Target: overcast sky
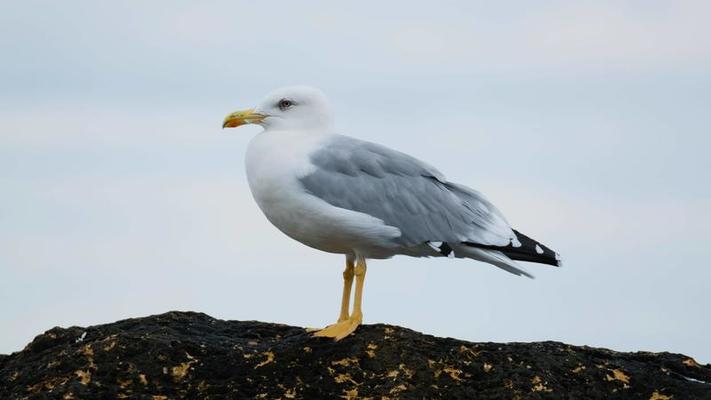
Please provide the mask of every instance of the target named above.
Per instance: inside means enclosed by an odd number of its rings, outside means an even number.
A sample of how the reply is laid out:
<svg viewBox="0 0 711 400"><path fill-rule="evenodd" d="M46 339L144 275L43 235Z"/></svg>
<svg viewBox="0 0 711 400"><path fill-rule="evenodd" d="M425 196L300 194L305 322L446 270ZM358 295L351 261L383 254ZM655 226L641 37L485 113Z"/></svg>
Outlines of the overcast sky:
<svg viewBox="0 0 711 400"><path fill-rule="evenodd" d="M243 169L246 144L259 127L222 131L220 125L226 113L254 105L271 89L301 82L322 88L335 104L339 132L398 148L437 166L448 178L483 191L518 229L562 253L564 268L526 264L537 280L519 278L482 263L463 260L397 258L371 262L364 297L365 322L397 324L423 332L475 341L561 341L615 349L681 352L711 363L711 280L709 232L711 220L711 72L711 2L700 1L457 2L319 2L66 2L4 1L0 9L0 354L19 350L36 335L54 326L89 325L174 310L202 311L220 319L257 320L318 327L334 321L339 311L343 257L315 251L287 238L268 223L252 200Z"/></svg>

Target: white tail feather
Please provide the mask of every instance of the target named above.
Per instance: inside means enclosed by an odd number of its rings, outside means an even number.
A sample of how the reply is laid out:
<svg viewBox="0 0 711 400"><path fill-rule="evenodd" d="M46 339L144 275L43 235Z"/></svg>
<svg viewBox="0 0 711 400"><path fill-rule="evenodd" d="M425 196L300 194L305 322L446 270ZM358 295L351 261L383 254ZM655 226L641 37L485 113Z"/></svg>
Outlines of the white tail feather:
<svg viewBox="0 0 711 400"><path fill-rule="evenodd" d="M535 279L535 277L524 270L513 260L512 260L500 251L479 248L470 246L463 245L461 246L457 246L454 250L455 257L463 257L485 262L493 265L515 275L527 277L531 279Z"/></svg>

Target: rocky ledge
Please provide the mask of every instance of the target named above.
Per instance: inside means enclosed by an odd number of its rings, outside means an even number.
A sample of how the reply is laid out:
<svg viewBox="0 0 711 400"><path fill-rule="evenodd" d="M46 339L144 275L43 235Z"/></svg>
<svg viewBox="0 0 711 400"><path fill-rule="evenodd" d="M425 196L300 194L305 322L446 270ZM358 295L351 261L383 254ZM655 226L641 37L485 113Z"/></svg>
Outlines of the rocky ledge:
<svg viewBox="0 0 711 400"><path fill-rule="evenodd" d="M553 342L523 343L475 343L426 335L404 328L379 324L361 326L355 334L339 342L313 337L302 328L260 322L223 321L195 312L171 312L91 327L54 328L38 336L22 351L0 357L0 399L110 399L121 398L161 400L184 398L191 399L360 399L435 398L458 399L523 399L554 398L594 399L711 399L711 365L700 365L690 357L667 353L625 353Z"/></svg>

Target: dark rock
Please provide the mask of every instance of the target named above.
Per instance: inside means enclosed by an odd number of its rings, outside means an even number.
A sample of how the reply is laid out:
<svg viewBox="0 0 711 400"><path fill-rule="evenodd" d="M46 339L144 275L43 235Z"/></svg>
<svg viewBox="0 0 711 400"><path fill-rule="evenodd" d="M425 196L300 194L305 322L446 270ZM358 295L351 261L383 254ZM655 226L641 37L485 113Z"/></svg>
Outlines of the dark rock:
<svg viewBox="0 0 711 400"><path fill-rule="evenodd" d="M411 398L481 399L552 398L592 399L711 399L711 365L702 366L687 356L665 353L623 353L602 349L572 346L556 342L524 343L474 343L425 335L403 328L381 324L361 326L355 334L339 342L313 337L301 328L257 322L221 321L200 313L170 312L165 314L85 328L54 328L37 337L23 350L8 356L0 356L0 398L5 399L152 399L293 399L369 398L380 399Z"/></svg>

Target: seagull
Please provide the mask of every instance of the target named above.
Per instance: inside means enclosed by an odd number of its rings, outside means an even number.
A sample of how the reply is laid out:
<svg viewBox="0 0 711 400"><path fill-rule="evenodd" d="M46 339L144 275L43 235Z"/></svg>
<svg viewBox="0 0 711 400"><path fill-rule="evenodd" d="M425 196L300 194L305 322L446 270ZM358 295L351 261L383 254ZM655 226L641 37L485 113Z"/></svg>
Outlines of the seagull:
<svg viewBox="0 0 711 400"><path fill-rule="evenodd" d="M317 331L313 335L339 340L354 332L363 321L362 300L367 259L386 259L394 256L467 258L491 264L515 275L534 278L517 264L515 260L560 266L560 256L548 247L513 229L499 210L480 193L466 186L449 181L436 168L411 156L381 145L336 133L331 105L321 90L307 86L292 86L272 91L257 107L231 113L223 120L223 128L232 128L248 124L259 124L264 130L251 139L246 152L246 173L251 192L257 204L270 222L289 237L318 250L346 255L340 315L337 322ZM352 313L349 307L354 277L355 290Z"/></svg>

